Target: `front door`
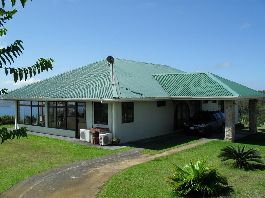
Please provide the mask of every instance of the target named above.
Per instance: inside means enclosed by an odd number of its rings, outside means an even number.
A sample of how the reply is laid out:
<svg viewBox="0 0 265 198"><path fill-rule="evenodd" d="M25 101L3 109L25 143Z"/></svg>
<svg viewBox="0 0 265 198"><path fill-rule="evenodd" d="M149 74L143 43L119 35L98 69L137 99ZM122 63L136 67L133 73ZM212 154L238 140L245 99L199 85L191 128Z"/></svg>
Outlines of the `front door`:
<svg viewBox="0 0 265 198"><path fill-rule="evenodd" d="M188 104L185 102L179 102L176 106L174 116L174 129L177 130L175 129L180 129L184 128L184 123L189 121L190 116L190 112Z"/></svg>

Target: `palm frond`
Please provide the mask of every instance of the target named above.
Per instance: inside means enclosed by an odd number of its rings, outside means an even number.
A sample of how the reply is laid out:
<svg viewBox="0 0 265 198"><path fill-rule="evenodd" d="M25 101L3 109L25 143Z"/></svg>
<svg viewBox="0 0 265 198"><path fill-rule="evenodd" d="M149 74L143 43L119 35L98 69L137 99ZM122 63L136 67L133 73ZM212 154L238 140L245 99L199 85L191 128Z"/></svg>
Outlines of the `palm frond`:
<svg viewBox="0 0 265 198"><path fill-rule="evenodd" d="M54 60L50 58L48 59L41 58L32 66L23 68L19 68L9 67L10 68L5 67L5 74L8 75L13 75L14 81L17 82L18 80L20 81L24 79L25 81L29 78L28 77L36 76L34 75L39 74L45 71L52 70L53 68L53 64Z"/></svg>
<svg viewBox="0 0 265 198"><path fill-rule="evenodd" d="M219 155L219 157L222 161L233 160L234 160L234 165L239 168L247 168L250 164L250 162L263 163L262 158L259 152L256 150L252 148L248 149L245 148L245 146L240 147L239 145L237 148L236 148L232 146L228 146L222 149Z"/></svg>
<svg viewBox="0 0 265 198"><path fill-rule="evenodd" d="M24 50L22 43L24 43L20 40L16 40L14 43L7 47L0 49L0 68L1 68L5 65L11 64L14 63L14 59L21 55L23 50Z"/></svg>

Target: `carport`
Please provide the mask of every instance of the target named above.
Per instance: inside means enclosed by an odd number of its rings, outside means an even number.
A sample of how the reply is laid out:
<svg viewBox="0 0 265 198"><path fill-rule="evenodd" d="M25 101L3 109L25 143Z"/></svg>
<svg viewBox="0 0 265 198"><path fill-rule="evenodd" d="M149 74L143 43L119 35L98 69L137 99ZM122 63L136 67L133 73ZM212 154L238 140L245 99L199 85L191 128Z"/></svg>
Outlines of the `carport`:
<svg viewBox="0 0 265 198"><path fill-rule="evenodd" d="M201 101L210 100L223 101L224 105L225 121L225 139L233 141L235 138L235 129L237 110L236 106L238 101L243 100L249 100L249 129L251 133L257 133L257 104L258 100L265 97L261 92L260 92L237 83L223 78L214 74L210 73L181 73L179 74L174 74L156 75L154 76L156 79L173 100L190 101Z"/></svg>

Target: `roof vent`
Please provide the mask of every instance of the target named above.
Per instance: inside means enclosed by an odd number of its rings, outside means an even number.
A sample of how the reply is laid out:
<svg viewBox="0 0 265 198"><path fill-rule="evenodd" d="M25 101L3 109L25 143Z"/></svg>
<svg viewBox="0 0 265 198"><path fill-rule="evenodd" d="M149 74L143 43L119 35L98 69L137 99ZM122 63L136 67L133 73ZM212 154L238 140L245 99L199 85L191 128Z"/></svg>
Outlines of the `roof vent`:
<svg viewBox="0 0 265 198"><path fill-rule="evenodd" d="M114 58L112 56L108 56L106 59L109 63L113 65L114 63Z"/></svg>

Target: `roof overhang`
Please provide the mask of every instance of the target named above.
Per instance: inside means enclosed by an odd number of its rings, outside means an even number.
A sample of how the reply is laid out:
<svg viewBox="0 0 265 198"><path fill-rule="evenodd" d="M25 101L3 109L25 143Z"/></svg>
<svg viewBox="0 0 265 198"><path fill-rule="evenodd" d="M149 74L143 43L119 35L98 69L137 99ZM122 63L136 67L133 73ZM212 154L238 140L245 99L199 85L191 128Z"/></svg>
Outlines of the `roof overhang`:
<svg viewBox="0 0 265 198"><path fill-rule="evenodd" d="M105 98L7 98L9 97L2 98L3 100L20 101L73 101L82 102L86 101L105 102L117 102L136 101L150 101L169 100L246 100L255 99L260 100L258 99L262 99L265 97L251 97L253 96L246 97L230 96L210 97L196 97L182 96L178 96L176 97L173 96L169 97L155 97L135 98L115 98L111 99Z"/></svg>

